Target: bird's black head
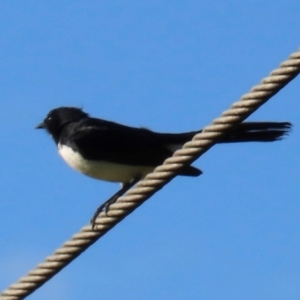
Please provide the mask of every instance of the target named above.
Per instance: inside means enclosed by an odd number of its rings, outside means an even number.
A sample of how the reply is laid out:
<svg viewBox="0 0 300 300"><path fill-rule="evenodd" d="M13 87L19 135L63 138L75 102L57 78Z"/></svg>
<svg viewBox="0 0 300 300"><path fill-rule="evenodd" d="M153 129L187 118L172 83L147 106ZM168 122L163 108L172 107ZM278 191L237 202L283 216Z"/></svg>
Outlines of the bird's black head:
<svg viewBox="0 0 300 300"><path fill-rule="evenodd" d="M77 122L88 117L89 117L87 113L83 112L82 109L77 108L73 107L62 107L51 110L46 117L43 122L36 126L37 129L46 129L54 139L57 143L58 142L60 134L64 126L71 123L76 122Z"/></svg>

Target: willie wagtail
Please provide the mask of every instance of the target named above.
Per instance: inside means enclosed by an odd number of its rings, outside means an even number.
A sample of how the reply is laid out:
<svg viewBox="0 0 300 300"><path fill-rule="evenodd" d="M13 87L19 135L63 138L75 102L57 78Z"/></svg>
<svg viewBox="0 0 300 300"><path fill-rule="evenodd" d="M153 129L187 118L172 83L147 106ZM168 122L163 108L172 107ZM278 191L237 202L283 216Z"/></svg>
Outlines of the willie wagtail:
<svg viewBox="0 0 300 300"><path fill-rule="evenodd" d="M144 128L130 127L113 122L91 117L81 109L73 107L60 107L50 111L42 123L35 127L47 130L56 143L59 153L66 163L76 170L90 177L101 180L121 183L122 187L119 191L97 209L91 221L94 228L96 218L103 209L107 209L109 205L113 203L130 188L161 164L186 142L192 139L195 134L202 130L183 133L157 133ZM270 142L280 140L290 129L292 125L288 122L244 122L239 125L218 143L255 142ZM188 166L181 169L178 175L195 177L201 175L202 171L192 166Z"/></svg>

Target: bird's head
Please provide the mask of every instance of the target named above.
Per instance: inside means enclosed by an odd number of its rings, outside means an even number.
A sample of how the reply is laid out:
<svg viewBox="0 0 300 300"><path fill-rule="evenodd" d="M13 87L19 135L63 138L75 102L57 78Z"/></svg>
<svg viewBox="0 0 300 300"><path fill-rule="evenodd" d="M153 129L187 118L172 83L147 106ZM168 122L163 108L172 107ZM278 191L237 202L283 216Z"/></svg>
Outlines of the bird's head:
<svg viewBox="0 0 300 300"><path fill-rule="evenodd" d="M53 138L56 139L58 138L61 132L61 131L65 125L75 122L77 122L88 117L88 114L82 111L82 109L74 107L61 107L53 109L49 112L43 122L39 124L34 128L39 129L46 129Z"/></svg>

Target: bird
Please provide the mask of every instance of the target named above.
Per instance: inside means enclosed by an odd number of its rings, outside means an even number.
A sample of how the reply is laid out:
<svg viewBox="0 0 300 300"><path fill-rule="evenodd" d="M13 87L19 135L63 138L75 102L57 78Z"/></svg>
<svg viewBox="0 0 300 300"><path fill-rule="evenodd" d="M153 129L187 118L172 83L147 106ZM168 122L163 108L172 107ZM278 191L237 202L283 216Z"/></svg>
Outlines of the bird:
<svg viewBox="0 0 300 300"><path fill-rule="evenodd" d="M82 108L72 107L58 107L49 112L43 122L37 125L35 129L45 129L53 139L60 155L69 166L83 174L98 180L121 183L121 189L106 201L98 207L91 220L92 228L94 228L96 219L103 210L107 211L109 206L139 181L161 164L185 143L191 140L195 134L199 133L203 130L180 133L163 133L155 132L143 127L131 127L102 119L90 117ZM224 137L220 139L218 143L263 142L270 142L281 140L290 130L293 125L289 122L243 122L235 127ZM200 169L190 165L182 168L177 175L184 176L197 177L203 173Z"/></svg>

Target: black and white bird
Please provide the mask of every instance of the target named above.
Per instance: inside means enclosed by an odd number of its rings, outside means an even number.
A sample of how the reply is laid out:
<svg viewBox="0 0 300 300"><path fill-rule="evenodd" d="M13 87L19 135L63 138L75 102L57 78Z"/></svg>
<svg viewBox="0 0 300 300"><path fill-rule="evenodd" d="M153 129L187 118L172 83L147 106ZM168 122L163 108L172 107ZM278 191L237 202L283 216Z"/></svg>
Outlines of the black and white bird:
<svg viewBox="0 0 300 300"><path fill-rule="evenodd" d="M59 153L69 166L90 177L101 180L122 183L122 188L98 208L91 221L94 227L95 220L101 211L115 201L129 189L153 170L157 166L161 164L185 143L202 130L183 133L157 133L144 128L130 127L113 122L91 117L81 109L73 107L60 107L50 111L42 123L35 128L43 128L47 130L56 143ZM292 125L288 122L244 122L231 131L226 137L219 141L219 143L258 142L270 142L282 139L284 135L288 133ZM181 170L178 175L195 177L201 175L202 171L192 166L187 166Z"/></svg>

